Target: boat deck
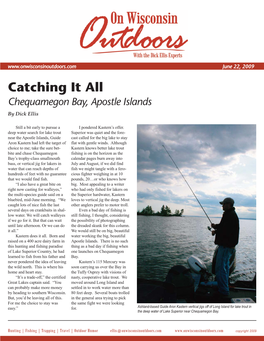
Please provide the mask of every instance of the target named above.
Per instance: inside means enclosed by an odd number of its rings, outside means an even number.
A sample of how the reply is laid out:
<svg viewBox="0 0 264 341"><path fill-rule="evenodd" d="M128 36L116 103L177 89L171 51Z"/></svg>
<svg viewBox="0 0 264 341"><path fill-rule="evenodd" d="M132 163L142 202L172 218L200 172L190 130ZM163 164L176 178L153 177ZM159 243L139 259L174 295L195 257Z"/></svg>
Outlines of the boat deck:
<svg viewBox="0 0 264 341"><path fill-rule="evenodd" d="M252 281L240 281L230 284L230 292L229 297L225 298L219 297L217 287L204 286L200 284L193 290L189 288L177 288L172 284L170 283L152 280L138 279L137 294L138 303L256 303L256 278Z"/></svg>

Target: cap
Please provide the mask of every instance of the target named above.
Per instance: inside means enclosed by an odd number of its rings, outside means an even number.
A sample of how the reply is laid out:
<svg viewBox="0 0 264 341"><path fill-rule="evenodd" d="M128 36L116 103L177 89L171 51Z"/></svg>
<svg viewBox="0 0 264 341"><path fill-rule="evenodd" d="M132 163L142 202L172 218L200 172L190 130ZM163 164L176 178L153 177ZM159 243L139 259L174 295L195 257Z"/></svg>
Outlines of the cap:
<svg viewBox="0 0 264 341"><path fill-rule="evenodd" d="M226 198L222 201L219 203L222 205L228 203L232 204L233 205L234 204L234 200L232 198L228 197Z"/></svg>

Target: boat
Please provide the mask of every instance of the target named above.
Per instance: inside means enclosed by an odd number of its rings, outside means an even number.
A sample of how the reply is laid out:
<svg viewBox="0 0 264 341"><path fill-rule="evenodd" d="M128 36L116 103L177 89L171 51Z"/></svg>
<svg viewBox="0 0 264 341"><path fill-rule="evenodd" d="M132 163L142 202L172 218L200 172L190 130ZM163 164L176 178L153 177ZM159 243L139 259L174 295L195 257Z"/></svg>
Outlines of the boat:
<svg viewBox="0 0 264 341"><path fill-rule="evenodd" d="M219 296L218 292L217 283L215 280L215 264L218 247L218 245L214 252L212 263L212 273L209 272L204 262L194 255L190 256L187 260L188 267L181 265L174 265L168 272L165 281L150 280L139 278L137 282L137 302L140 303L248 303L256 303L256 273L252 281L246 281L242 280L229 283L229 296L224 298ZM231 275L236 266L236 256L234 252L233 256L230 260L229 275Z"/></svg>

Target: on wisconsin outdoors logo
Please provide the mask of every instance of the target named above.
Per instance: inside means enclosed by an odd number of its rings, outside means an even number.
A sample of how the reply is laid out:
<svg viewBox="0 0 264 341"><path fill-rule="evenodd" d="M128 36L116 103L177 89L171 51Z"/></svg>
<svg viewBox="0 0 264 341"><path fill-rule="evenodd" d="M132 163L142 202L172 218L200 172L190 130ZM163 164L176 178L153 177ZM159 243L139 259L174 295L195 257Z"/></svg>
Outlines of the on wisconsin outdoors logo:
<svg viewBox="0 0 264 341"><path fill-rule="evenodd" d="M188 40L184 40L180 34L176 39L170 35L164 38L160 36L153 37L147 36L144 37L144 24L153 24L157 25L164 24L177 24L177 16L168 14L169 15L140 15L136 12L127 12L129 24L140 24L140 26L136 29L127 26L123 29L112 33L112 38L108 39L104 37L104 35L108 26L108 20L106 16L95 17L87 24L82 33L80 39L80 46L85 49L90 48L98 43L102 48L111 47L111 48L118 47L122 48L122 52L126 50L131 52L131 49L136 47L142 50L150 48L153 49L172 49L170 50L178 49L187 43ZM124 20L123 16L119 15L112 11L111 16L111 24L124 24ZM110 51L113 52L120 52L118 51ZM90 33L94 31L94 33Z"/></svg>

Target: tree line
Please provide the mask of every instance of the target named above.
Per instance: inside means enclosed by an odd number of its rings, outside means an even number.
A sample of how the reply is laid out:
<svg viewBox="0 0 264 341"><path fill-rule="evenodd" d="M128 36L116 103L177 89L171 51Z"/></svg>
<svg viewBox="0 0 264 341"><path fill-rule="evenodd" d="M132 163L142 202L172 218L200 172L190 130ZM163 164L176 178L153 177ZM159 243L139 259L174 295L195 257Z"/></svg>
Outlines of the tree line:
<svg viewBox="0 0 264 341"><path fill-rule="evenodd" d="M140 211L137 212L137 215L147 215L164 216L182 216L182 215L184 211L183 209L179 210L178 211L177 208L173 214L171 210L167 205L165 206L164 204L161 208L161 210L155 213L151 206L148 205L148 206L144 208Z"/></svg>

